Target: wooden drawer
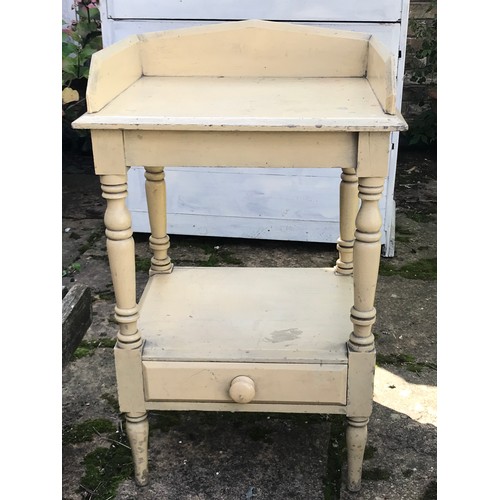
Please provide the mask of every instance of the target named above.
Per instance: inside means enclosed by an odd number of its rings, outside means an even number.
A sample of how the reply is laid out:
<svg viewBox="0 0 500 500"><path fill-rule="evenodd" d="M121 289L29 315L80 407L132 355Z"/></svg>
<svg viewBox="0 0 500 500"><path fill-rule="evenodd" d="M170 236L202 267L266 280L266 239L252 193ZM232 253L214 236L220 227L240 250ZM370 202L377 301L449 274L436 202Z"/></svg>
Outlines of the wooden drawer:
<svg viewBox="0 0 500 500"><path fill-rule="evenodd" d="M228 391L232 381L239 376L245 376L251 378L255 387L255 395L250 403L332 404L346 404L347 372L347 365L337 364L322 364L236 363L144 361L143 366L146 401L188 401L211 402L233 402Z"/></svg>

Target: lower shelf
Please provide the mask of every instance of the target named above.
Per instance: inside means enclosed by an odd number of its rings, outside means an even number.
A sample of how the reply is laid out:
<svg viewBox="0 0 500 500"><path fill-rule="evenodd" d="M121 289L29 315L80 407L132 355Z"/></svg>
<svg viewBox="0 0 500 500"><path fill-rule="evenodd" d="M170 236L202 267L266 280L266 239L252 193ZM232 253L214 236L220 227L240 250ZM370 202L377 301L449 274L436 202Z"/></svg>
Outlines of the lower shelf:
<svg viewBox="0 0 500 500"><path fill-rule="evenodd" d="M352 277L348 276L337 276L331 268L188 268L178 267L171 274L155 275L150 278L140 301L140 317L138 325L145 343L143 357L145 361L178 361L203 362L347 364L346 343L351 332L350 309L353 303Z"/></svg>

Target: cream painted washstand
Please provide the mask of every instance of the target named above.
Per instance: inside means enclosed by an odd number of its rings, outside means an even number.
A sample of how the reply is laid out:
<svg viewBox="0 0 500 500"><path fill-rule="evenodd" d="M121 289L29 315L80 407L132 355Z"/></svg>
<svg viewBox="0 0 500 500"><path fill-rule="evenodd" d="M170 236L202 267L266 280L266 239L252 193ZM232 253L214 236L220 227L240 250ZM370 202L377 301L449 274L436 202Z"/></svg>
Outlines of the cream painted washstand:
<svg viewBox="0 0 500 500"><path fill-rule="evenodd" d="M375 353L372 325L375 321L374 301L380 255L381 218L378 206L387 173L391 131L406 130L406 123L395 108L394 62L384 47L369 35L267 21L243 21L132 36L97 53L92 59L87 94L88 112L73 123L74 128L91 129L96 174L100 176L103 196L108 201L105 216L108 255L116 299L116 319L119 325L115 359L120 409L125 414L138 485L147 485L148 410L188 410L335 413L347 416L348 489L359 490L363 457L372 402ZM169 238L166 232L166 199L163 166L341 168L339 257L334 268L174 268L168 255ZM150 277L138 306L136 302L134 247L130 215L126 205L128 167L145 166L145 185L151 228L150 246L152 250Z"/></svg>

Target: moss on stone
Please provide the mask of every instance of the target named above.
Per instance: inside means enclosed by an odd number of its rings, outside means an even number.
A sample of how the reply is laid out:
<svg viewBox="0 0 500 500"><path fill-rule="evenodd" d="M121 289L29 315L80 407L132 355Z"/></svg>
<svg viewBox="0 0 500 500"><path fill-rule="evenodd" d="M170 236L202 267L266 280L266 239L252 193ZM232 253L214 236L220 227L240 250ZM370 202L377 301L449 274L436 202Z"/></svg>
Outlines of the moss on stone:
<svg viewBox="0 0 500 500"><path fill-rule="evenodd" d="M114 339L104 338L102 339L89 341L83 340L76 349L72 356L72 360L79 359L83 357L89 356L93 354L97 348L113 348L116 342Z"/></svg>
<svg viewBox="0 0 500 500"><path fill-rule="evenodd" d="M135 259L135 266L136 272L144 272L148 273L150 269L151 265L151 259L149 258L140 257L136 256Z"/></svg>
<svg viewBox="0 0 500 500"><path fill-rule="evenodd" d="M111 291L106 291L99 293L99 299L106 301L114 301L115 299L114 293Z"/></svg>
<svg viewBox="0 0 500 500"><path fill-rule="evenodd" d="M422 211L413 210L409 210L405 212L405 214L408 218L418 223L426 223L431 222L435 220L435 213L429 210L424 212Z"/></svg>
<svg viewBox="0 0 500 500"><path fill-rule="evenodd" d="M111 500L115 498L118 486L123 481L131 477L133 473L133 464L131 452L124 434L121 434L119 438L112 443L109 448L99 447L85 456L83 463L85 467L85 472L80 483L80 488L84 498L90 498Z"/></svg>
<svg viewBox="0 0 500 500"><path fill-rule="evenodd" d="M404 235L400 235L396 234L395 239L395 241L399 242L404 243L410 242L411 240L410 236Z"/></svg>
<svg viewBox="0 0 500 500"><path fill-rule="evenodd" d="M396 234L403 235L412 235L415 233L412 230L404 226L402 226L398 224L396 224Z"/></svg>
<svg viewBox="0 0 500 500"><path fill-rule="evenodd" d="M63 433L62 437L63 445L81 443L90 441L97 435L108 434L116 431L116 427L114 423L105 419L95 419L68 426L63 429Z"/></svg>
<svg viewBox="0 0 500 500"><path fill-rule="evenodd" d="M423 258L398 267L384 260L381 259L379 271L380 275L389 276L400 276L409 279L417 279L429 281L437 279L437 258Z"/></svg>
<svg viewBox="0 0 500 500"><path fill-rule="evenodd" d="M97 229L99 230L94 230L90 235L86 242L80 247L79 248L79 253L82 254L84 253L93 246L96 241L103 235L103 230L101 229Z"/></svg>
<svg viewBox="0 0 500 500"><path fill-rule="evenodd" d="M224 249L222 250L214 248L208 253L208 259L205 261L199 261L199 265L205 267L214 267L226 265L231 265L240 266L244 263L241 260L233 256L229 251Z"/></svg>
<svg viewBox="0 0 500 500"><path fill-rule="evenodd" d="M434 363L425 361L423 362L416 361L414 356L402 353L395 353L385 354L377 353L376 358L376 363L378 366L389 365L394 365L401 366L405 368L410 372L419 373L425 368L436 370L438 366Z"/></svg>

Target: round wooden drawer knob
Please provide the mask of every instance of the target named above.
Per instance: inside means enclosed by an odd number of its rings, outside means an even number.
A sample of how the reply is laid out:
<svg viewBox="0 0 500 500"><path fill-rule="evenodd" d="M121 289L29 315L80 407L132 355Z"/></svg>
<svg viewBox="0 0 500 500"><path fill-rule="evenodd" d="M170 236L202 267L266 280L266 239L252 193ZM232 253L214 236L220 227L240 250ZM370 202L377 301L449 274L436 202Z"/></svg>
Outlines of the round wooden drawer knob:
<svg viewBox="0 0 500 500"><path fill-rule="evenodd" d="M255 385L253 381L250 377L246 376L238 376L232 380L229 390L230 397L237 403L248 403L252 401L255 395Z"/></svg>

